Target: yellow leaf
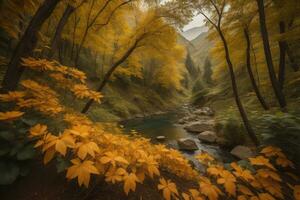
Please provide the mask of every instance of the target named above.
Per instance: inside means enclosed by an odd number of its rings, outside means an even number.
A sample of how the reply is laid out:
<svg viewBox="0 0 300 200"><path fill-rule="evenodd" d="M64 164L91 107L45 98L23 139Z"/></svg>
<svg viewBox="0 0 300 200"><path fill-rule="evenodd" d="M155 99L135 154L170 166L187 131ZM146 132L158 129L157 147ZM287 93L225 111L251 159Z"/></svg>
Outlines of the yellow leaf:
<svg viewBox="0 0 300 200"><path fill-rule="evenodd" d="M22 116L23 114L24 116L24 112L16 111L11 111L7 112L0 112L0 121L11 121L16 119Z"/></svg>
<svg viewBox="0 0 300 200"><path fill-rule="evenodd" d="M300 200L300 185L296 185L295 187L294 185L294 192L293 193L296 200Z"/></svg>
<svg viewBox="0 0 300 200"><path fill-rule="evenodd" d="M117 182L119 182L123 180L123 176L127 173L125 169L121 168L115 169L117 168L112 167L105 175L106 178L104 179L108 182L112 182L114 184Z"/></svg>
<svg viewBox="0 0 300 200"><path fill-rule="evenodd" d="M262 156L259 156L255 158L249 158L250 161L252 165L262 166L266 166L276 171L276 170L273 165L268 161L270 160Z"/></svg>
<svg viewBox="0 0 300 200"><path fill-rule="evenodd" d="M48 149L45 153L44 158L43 162L44 160L44 164L46 164L52 160L55 154L55 149L53 148Z"/></svg>
<svg viewBox="0 0 300 200"><path fill-rule="evenodd" d="M258 195L260 200L275 200L275 198L269 194L267 193L261 193Z"/></svg>
<svg viewBox="0 0 300 200"><path fill-rule="evenodd" d="M174 197L178 196L178 193L176 185L171 180L167 180L167 182L163 177L162 179L161 177L160 182L158 185L158 189L163 191L163 195L164 199L169 200L171 199L171 196L176 196Z"/></svg>
<svg viewBox="0 0 300 200"><path fill-rule="evenodd" d="M138 179L134 173L129 173L131 174L126 174L124 177L124 190L127 195L128 195L128 193L132 190L134 192L136 188L136 182L138 182Z"/></svg>
<svg viewBox="0 0 300 200"><path fill-rule="evenodd" d="M93 174L99 174L99 173L97 169L94 165L94 162L92 161L87 160L82 162L78 159L74 159L70 161L74 164L72 166L68 168L66 177L69 179L72 179L78 177L78 183L80 187L83 183L86 187L88 187L90 179L90 175Z"/></svg>
<svg viewBox="0 0 300 200"><path fill-rule="evenodd" d="M236 180L234 176L228 171L225 170L220 174L221 178L218 178L217 181L218 184L223 184L227 193L231 196L236 196L236 183L235 185Z"/></svg>
<svg viewBox="0 0 300 200"><path fill-rule="evenodd" d="M222 194L222 193L220 189L216 186L211 183L210 180L204 177L201 177L201 180L199 184L200 186L200 190L201 194L202 194L208 197L209 200L217 200L220 194L221 196Z"/></svg>
<svg viewBox="0 0 300 200"><path fill-rule="evenodd" d="M232 165L231 166L235 171L233 172L236 177L244 179L246 181L254 180L254 178L250 171L249 170L245 170L243 169L234 162L230 164Z"/></svg>
<svg viewBox="0 0 300 200"><path fill-rule="evenodd" d="M99 153L100 151L100 150L98 146L95 142L87 142L85 143L77 143L77 147L78 149L77 154L79 158L84 159L85 159L88 154L94 158L95 157L95 153Z"/></svg>
<svg viewBox="0 0 300 200"><path fill-rule="evenodd" d="M29 133L30 131L30 136L28 137L34 137L43 135L47 133L47 126L45 125L38 124L30 128Z"/></svg>

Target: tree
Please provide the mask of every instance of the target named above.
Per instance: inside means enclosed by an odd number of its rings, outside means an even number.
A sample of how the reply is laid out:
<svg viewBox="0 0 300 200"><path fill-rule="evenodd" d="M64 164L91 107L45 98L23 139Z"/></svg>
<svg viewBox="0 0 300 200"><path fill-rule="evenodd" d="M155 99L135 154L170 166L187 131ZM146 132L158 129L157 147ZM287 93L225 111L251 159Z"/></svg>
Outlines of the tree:
<svg viewBox="0 0 300 200"><path fill-rule="evenodd" d="M120 40L121 44L117 44L118 51L115 56L116 58L108 70L105 74L97 90L100 92L106 85L111 78L112 74L127 60L135 54L142 53L147 56L151 55L154 56L163 55L168 51L172 52L172 48L174 50L176 46L177 36L175 30L169 24L164 22L161 14L161 10L154 9L144 12L146 13L140 12L139 15L141 15L139 20L137 20L137 24L129 34L127 32L128 36ZM81 112L86 113L94 102L90 99L84 107ZM174 59L167 59L168 57L163 58L172 63ZM180 59L182 57L177 55ZM176 77L176 74L173 75ZM165 82L162 84L166 84ZM167 64L164 65L167 66Z"/></svg>
<svg viewBox="0 0 300 200"><path fill-rule="evenodd" d="M260 144L252 128L248 118L246 112L240 99L236 82L236 79L233 66L231 59L227 40L226 39L221 27L222 23L222 19L224 16L225 9L226 5L226 0L220 1L208 0L204 0L199 2L199 5L196 4L199 10L199 13L203 15L206 19L217 32L223 44L224 49L225 53L225 58L227 63L230 76L231 80L231 84L235 100L236 103L242 119L245 127L249 136L252 140L255 145L256 145ZM210 11L212 17L207 16L209 15L204 11Z"/></svg>
<svg viewBox="0 0 300 200"><path fill-rule="evenodd" d="M43 4L41 5L32 18L25 32L18 43L18 44L14 51L7 68L2 84L2 89L5 91L11 90L15 90L24 71L24 67L20 66L21 58L26 57L31 55L37 43L37 35L41 27L46 20L51 14L57 5L61 1L57 0L45 0Z"/></svg>
<svg viewBox="0 0 300 200"><path fill-rule="evenodd" d="M286 106L286 101L283 92L277 79L274 67L271 50L270 48L269 37L267 28L266 23L265 9L264 0L256 0L258 8L259 14L259 18L261 34L263 42L265 57L267 64L269 75L269 76L271 83L273 89L277 100L281 108L285 108Z"/></svg>
<svg viewBox="0 0 300 200"><path fill-rule="evenodd" d="M246 66L251 83L253 89L255 93L257 98L264 109L268 111L269 107L265 101L256 82L253 72L251 64L251 48L252 44L251 43L250 26L253 20L257 13L257 9L253 9L253 6L251 0L250 2L246 0L241 0L239 1L234 1L230 2L231 9L228 11L228 15L226 16L227 20L229 23L230 29L241 31L243 32L244 37L246 41L246 54L245 52L246 58Z"/></svg>

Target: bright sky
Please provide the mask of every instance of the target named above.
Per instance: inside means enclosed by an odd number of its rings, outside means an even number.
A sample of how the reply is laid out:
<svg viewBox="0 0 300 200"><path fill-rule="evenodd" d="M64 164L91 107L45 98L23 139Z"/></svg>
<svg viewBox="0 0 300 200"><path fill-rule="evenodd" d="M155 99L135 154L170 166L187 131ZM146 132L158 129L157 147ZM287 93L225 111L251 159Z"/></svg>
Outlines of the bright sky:
<svg viewBox="0 0 300 200"><path fill-rule="evenodd" d="M199 27L205 25L204 21L204 17L200 14L200 15L195 16L191 22L183 28L183 31L185 31L194 27Z"/></svg>

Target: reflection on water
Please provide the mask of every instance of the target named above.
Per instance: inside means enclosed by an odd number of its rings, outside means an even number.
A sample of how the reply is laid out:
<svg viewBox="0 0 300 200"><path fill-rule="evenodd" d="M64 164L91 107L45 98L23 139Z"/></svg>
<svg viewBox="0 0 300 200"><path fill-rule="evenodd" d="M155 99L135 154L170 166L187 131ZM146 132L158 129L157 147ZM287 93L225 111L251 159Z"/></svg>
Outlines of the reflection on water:
<svg viewBox="0 0 300 200"><path fill-rule="evenodd" d="M193 155L199 153L203 150L208 152L220 160L227 162L232 161L233 159L228 152L221 150L218 146L205 144L202 143L198 140L197 135L187 132L181 125L177 125L176 122L179 118L179 115L175 113L167 113L169 114L158 115L145 118L129 120L122 123L125 129L125 131L130 132L131 130L135 130L139 133L148 138L154 141L157 136L165 136L166 138L165 143L170 147L178 149L176 140L182 138L192 138L196 143L199 149L199 150L192 153L190 152L183 152L189 159L193 161Z"/></svg>

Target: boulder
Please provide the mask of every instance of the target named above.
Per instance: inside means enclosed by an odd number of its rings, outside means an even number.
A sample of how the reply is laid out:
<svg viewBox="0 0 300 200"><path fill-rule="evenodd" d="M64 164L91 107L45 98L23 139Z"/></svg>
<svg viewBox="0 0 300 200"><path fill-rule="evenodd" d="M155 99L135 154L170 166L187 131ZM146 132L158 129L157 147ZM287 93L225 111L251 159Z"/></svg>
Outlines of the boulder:
<svg viewBox="0 0 300 200"><path fill-rule="evenodd" d="M214 124L205 122L192 122L194 123L190 123L185 126L184 129L188 131L188 132L195 133L201 133L205 131L214 131Z"/></svg>
<svg viewBox="0 0 300 200"><path fill-rule="evenodd" d="M200 108L194 111L194 114L199 115L213 116L214 114L214 112L211 108L207 107L204 107Z"/></svg>
<svg viewBox="0 0 300 200"><path fill-rule="evenodd" d="M198 139L204 142L210 143L214 143L216 142L218 137L217 136L215 132L211 131L205 131L203 132L198 135Z"/></svg>
<svg viewBox="0 0 300 200"><path fill-rule="evenodd" d="M254 154L250 148L245 146L239 145L232 149L230 153L234 156L240 159L246 159L253 156Z"/></svg>
<svg viewBox="0 0 300 200"><path fill-rule="evenodd" d="M156 139L158 141L165 141L166 139L166 137L164 136L157 136Z"/></svg>
<svg viewBox="0 0 300 200"><path fill-rule="evenodd" d="M189 151L194 151L198 150L198 147L196 143L193 139L186 138L182 138L182 139L177 140L178 146L180 150Z"/></svg>

